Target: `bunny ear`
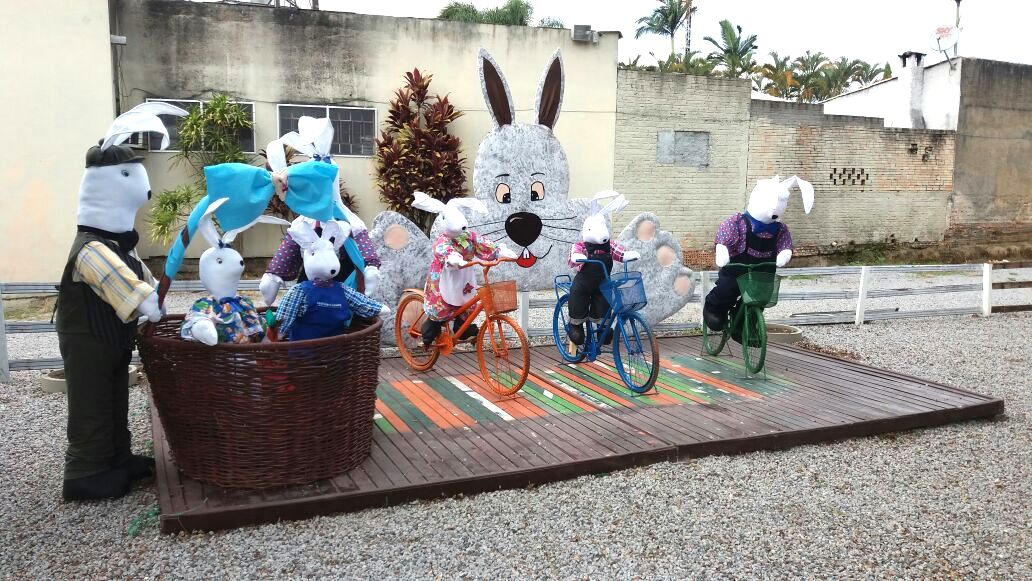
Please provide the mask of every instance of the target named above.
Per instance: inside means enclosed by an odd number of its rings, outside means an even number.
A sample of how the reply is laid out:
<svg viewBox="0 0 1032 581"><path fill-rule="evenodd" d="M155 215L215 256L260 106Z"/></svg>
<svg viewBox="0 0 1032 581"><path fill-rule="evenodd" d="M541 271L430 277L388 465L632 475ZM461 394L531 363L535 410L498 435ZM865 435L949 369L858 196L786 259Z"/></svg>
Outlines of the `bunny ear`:
<svg viewBox="0 0 1032 581"><path fill-rule="evenodd" d="M604 207L601 212L603 214L612 214L625 208L629 203L627 199L622 195L617 195L616 199L615 199Z"/></svg>
<svg viewBox="0 0 1032 581"><path fill-rule="evenodd" d="M304 141L304 138L296 132L290 132L280 137L280 141L300 153L309 157L313 157L315 153L314 146L309 142Z"/></svg>
<svg viewBox="0 0 1032 581"><path fill-rule="evenodd" d="M478 199L474 198L461 197L452 199L446 204L449 206L459 208L467 208L477 213L483 214L487 213L487 208L483 202Z"/></svg>
<svg viewBox="0 0 1032 581"><path fill-rule="evenodd" d="M221 198L209 204L198 223L197 229L208 243L212 247L217 248L223 245L223 241L217 231L212 220L212 216L216 210L229 200L229 198Z"/></svg>
<svg viewBox="0 0 1032 581"><path fill-rule="evenodd" d="M781 183L782 186L789 190L793 187L798 187L800 191L803 201L805 213L809 213L812 208L814 200L814 189L811 183L794 175Z"/></svg>
<svg viewBox="0 0 1032 581"><path fill-rule="evenodd" d="M600 204L600 200L618 196L621 194L613 190L604 190L597 193L592 197L589 210L589 214L595 214L601 212L602 207Z"/></svg>
<svg viewBox="0 0 1032 581"><path fill-rule="evenodd" d="M311 144L315 152L321 155L328 155L333 141L334 129L332 124L329 118L317 118L306 116L302 116L298 122L298 132L302 141L307 144Z"/></svg>
<svg viewBox="0 0 1032 581"><path fill-rule="evenodd" d="M299 215L291 224L287 232L295 242L296 242L303 248L310 248L319 238L314 229L314 224L303 217Z"/></svg>
<svg viewBox="0 0 1032 581"><path fill-rule="evenodd" d="M253 221L242 227L226 231L222 237L222 241L226 244L231 244L239 234L259 223L262 223L291 226L291 223L278 217L267 215L261 215Z"/></svg>
<svg viewBox="0 0 1032 581"><path fill-rule="evenodd" d="M412 207L436 214L441 214L447 206L439 200L432 198L425 193L417 191L413 193L414 200L412 204Z"/></svg>
<svg viewBox="0 0 1032 581"><path fill-rule="evenodd" d="M551 58L549 64L544 71L540 80L535 101L535 110L537 114L537 123L553 129L559 116L564 90L564 74L560 49L556 49Z"/></svg>
<svg viewBox="0 0 1032 581"><path fill-rule="evenodd" d="M331 220L322 223L322 232L321 239L331 241L335 248L340 248L351 233L350 225L346 222L335 220Z"/></svg>
<svg viewBox="0 0 1032 581"><path fill-rule="evenodd" d="M161 150L166 149L169 144L169 138L167 130L158 115L187 116L187 111L167 103L154 101L143 103L124 113L115 119L106 133L100 147L103 151L114 145L119 145L127 140L133 133L144 132L154 132L162 134Z"/></svg>
<svg viewBox="0 0 1032 581"><path fill-rule="evenodd" d="M266 157L269 165L272 172L278 172L288 167L285 150L285 144L282 139L276 139L268 144L266 148Z"/></svg>
<svg viewBox="0 0 1032 581"><path fill-rule="evenodd" d="M495 127L512 124L515 117L513 102L508 85L497 64L491 56L485 49L481 48L478 54L478 67L483 95L494 122Z"/></svg>

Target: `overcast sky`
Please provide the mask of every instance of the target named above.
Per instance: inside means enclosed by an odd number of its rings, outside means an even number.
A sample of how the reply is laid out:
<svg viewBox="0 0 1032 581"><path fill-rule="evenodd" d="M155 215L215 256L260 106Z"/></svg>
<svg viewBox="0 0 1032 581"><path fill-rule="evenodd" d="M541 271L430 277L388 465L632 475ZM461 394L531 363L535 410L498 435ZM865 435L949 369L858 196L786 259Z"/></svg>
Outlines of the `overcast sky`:
<svg viewBox="0 0 1032 581"><path fill-rule="evenodd" d="M719 20L726 19L743 28L744 33L757 35L761 63L771 50L794 57L808 50L823 52L831 57L846 56L874 62L890 61L894 68L898 63L897 55L908 50L928 53L932 62L942 59L933 57L929 44L930 35L938 25L955 23L955 0L791 0L776 2L769 0L696 0L698 11L693 19L692 48L707 53L713 47L702 39L706 36L719 37ZM963 0L961 7L962 36L959 46L961 55L1032 64L1032 0ZM663 56L669 51L669 40L651 35L634 40L635 20L649 13L658 3L654 0L533 0L536 18L548 16L560 18L568 28L575 24L590 24L594 30L620 30L623 34L619 50L621 62L640 54L642 64L651 63L650 51ZM433 18L447 4L447 0L320 0L324 9L373 14ZM502 4L504 0L473 0L478 7L492 7ZM677 50L684 50L683 33L677 40Z"/></svg>

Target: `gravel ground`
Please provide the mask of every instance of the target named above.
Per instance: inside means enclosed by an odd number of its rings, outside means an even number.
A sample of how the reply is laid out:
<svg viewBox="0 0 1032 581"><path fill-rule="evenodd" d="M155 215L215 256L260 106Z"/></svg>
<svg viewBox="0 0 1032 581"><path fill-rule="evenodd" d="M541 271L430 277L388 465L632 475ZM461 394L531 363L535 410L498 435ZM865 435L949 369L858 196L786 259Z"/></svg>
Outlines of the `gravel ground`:
<svg viewBox="0 0 1032 581"><path fill-rule="evenodd" d="M1005 398L1008 412L1001 418L783 451L664 464L515 491L507 491L205 535L161 536L145 516L157 503L152 486L141 487L123 500L85 505L62 504L59 497L65 406L63 396L42 394L32 373L16 373L14 382L0 389L0 577L21 578L212 578L296 577L401 578L681 578L692 576L751 578L815 577L1032 578L1031 502L1032 494L1032 384L1027 373L1032 356L1032 315L1027 314L954 317L805 328L808 340L852 352L871 364ZM131 419L137 450L148 450L150 436L144 391L132 390ZM12 336L14 358L55 348L46 335ZM127 534L135 520L144 524L137 536ZM808 301L804 310L834 310ZM934 284L946 283L950 277L929 277ZM918 304L928 307L928 297L914 297ZM827 281L801 281L824 287Z"/></svg>

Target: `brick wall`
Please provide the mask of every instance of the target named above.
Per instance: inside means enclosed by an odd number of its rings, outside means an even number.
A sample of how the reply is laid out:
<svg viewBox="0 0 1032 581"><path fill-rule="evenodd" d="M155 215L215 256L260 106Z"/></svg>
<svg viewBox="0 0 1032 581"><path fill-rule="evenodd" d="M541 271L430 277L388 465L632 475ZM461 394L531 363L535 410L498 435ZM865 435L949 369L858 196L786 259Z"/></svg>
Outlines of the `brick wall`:
<svg viewBox="0 0 1032 581"><path fill-rule="evenodd" d="M663 228L685 238L690 245L703 244L712 238L715 225L743 205L749 130L750 89L747 82L682 75L620 70L618 76L614 188L628 197L631 205L615 223L619 224L640 211L651 210L659 216ZM704 132L708 134L708 159L703 166L692 155L691 166L658 162L659 133L665 131Z"/></svg>
<svg viewBox="0 0 1032 581"><path fill-rule="evenodd" d="M880 118L823 115L820 105L813 105L754 100L752 104L747 179L749 190L757 180L778 174L784 177L796 175L813 183L816 193L813 211L806 216L798 197L792 199L784 221L791 226L797 244L839 244L881 242L918 242L941 241L947 225L948 203L952 185L955 133L950 131L885 128Z"/></svg>
<svg viewBox="0 0 1032 581"><path fill-rule="evenodd" d="M795 174L814 183L817 198L811 215L804 214L798 196L791 201L785 220L800 246L879 242L941 241L947 224L949 198L952 187L955 132L885 128L882 119L824 115L819 105L752 100L748 81L635 71L619 71L614 185L632 201L626 214L650 209L660 216L663 226L680 236L686 251L711 247L717 224L731 214L743 210L755 180L778 174L785 178ZM700 164L698 131L708 136L708 157ZM672 137L668 132L696 132Z"/></svg>

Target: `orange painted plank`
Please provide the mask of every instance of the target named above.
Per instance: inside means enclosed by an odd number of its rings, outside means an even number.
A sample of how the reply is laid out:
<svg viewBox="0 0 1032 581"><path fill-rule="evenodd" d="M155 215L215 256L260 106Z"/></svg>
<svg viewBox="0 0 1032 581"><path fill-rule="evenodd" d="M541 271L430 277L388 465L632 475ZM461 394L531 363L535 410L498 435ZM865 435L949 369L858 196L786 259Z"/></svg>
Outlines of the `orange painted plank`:
<svg viewBox="0 0 1032 581"><path fill-rule="evenodd" d="M426 416L438 427L444 429L455 427L462 427L462 423L455 418L449 416L419 388L409 380L396 380L391 382L394 387Z"/></svg>
<svg viewBox="0 0 1032 581"><path fill-rule="evenodd" d="M411 432L411 429L403 422L399 416L384 403L381 400L377 399L375 405L377 412L381 414L394 428L400 432L405 433Z"/></svg>
<svg viewBox="0 0 1032 581"><path fill-rule="evenodd" d="M671 361L667 359L661 359L661 364L668 369L676 369L678 373L701 381L710 385L741 396L753 399L762 399L761 395L715 377L711 374L702 373L684 366L677 366Z"/></svg>
<svg viewBox="0 0 1032 581"><path fill-rule="evenodd" d="M561 388L554 385L548 378L531 371L530 377L533 377L542 389L546 389L550 392L584 411L591 412L597 411L599 408L588 402L579 399L576 395L572 394Z"/></svg>
<svg viewBox="0 0 1032 581"><path fill-rule="evenodd" d="M594 386L585 379L570 373L561 367L564 366L559 366L554 370L559 374L576 383L590 390ZM605 390L605 398L612 400L620 404L630 408L639 407L631 401L607 390Z"/></svg>
<svg viewBox="0 0 1032 581"><path fill-rule="evenodd" d="M605 366L601 366L595 365L590 368L593 372L606 378L615 383L626 386L614 366L607 361L601 361ZM646 395L638 396L642 398L649 398L649 400L661 405L671 405L684 403L667 394L657 392ZM584 371L587 373L592 373L592 371ZM581 364L585 366L592 364Z"/></svg>

